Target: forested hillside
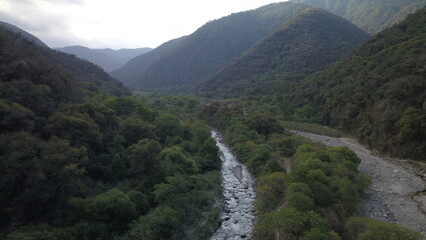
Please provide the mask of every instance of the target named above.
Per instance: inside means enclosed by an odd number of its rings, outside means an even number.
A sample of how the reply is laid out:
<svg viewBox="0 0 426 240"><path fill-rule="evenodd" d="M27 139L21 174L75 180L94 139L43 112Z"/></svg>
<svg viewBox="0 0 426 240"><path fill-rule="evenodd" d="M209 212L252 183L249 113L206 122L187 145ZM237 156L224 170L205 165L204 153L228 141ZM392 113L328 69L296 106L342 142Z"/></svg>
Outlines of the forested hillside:
<svg viewBox="0 0 426 240"><path fill-rule="evenodd" d="M191 117L198 108L198 101L186 98L171 98L157 99L157 105L152 105L140 99L118 96L129 93L121 85L96 66L69 55L38 46L17 34L0 28L0 231L0 239L14 240L57 239L65 240L161 239L204 239L214 231L218 220L218 211L212 207L220 192L220 163L215 143L206 124ZM173 106L179 106L179 111L170 112Z"/></svg>
<svg viewBox="0 0 426 240"><path fill-rule="evenodd" d="M186 90L217 69L234 57L238 56L248 49L260 39L273 32L284 22L308 7L304 5L284 2L268 5L254 10L237 13L207 23L192 34L183 40L178 49L166 55L154 63L141 75L137 76L138 88L146 89L153 88L178 88ZM143 68L143 65L136 65L137 68ZM119 75L115 75L118 79L122 79Z"/></svg>
<svg viewBox="0 0 426 240"><path fill-rule="evenodd" d="M186 37L182 37L177 39L171 40L165 43L153 50L145 54L139 56L132 59L126 64L122 67L110 73L110 75L118 79L126 86L133 89L140 89L141 77L145 71L150 68L153 64L163 57L169 53L173 52L174 48L176 50Z"/></svg>
<svg viewBox="0 0 426 240"><path fill-rule="evenodd" d="M371 34L374 34L383 30L401 21L409 14L426 5L426 1L422 0L290 0L291 2L300 3L322 8L334 13L350 21L365 31Z"/></svg>
<svg viewBox="0 0 426 240"><path fill-rule="evenodd" d="M41 40L25 31L11 24L4 22L0 21L0 27L2 27L8 29L8 30L21 35L22 36L33 42L35 44L40 46L47 47L47 45L41 41Z"/></svg>
<svg viewBox="0 0 426 240"><path fill-rule="evenodd" d="M80 58L91 62L103 68L106 72L110 72L119 68L126 64L130 60L151 50L150 48L126 49L112 50L114 49L91 49L86 47L80 46L67 46L69 47L57 48L57 50L67 53L76 55Z"/></svg>
<svg viewBox="0 0 426 240"><path fill-rule="evenodd" d="M201 84L201 90L210 91L208 95L218 98L247 95L254 95L281 94L289 89L289 85L293 82L299 81L308 75L320 70L328 64L335 61L363 43L369 38L367 34L349 22L335 15L324 10L312 8L301 12L285 23L274 33L259 42L245 53L234 59L220 70Z"/></svg>
<svg viewBox="0 0 426 240"><path fill-rule="evenodd" d="M425 160L424 154L426 150L426 43L426 8L423 8L399 24L378 34L355 52L325 69L309 77L294 90L294 94L290 94L290 100L296 107L294 117L299 120L306 121L315 121L322 124L335 126L354 133L360 140L370 146L383 152L398 156Z"/></svg>

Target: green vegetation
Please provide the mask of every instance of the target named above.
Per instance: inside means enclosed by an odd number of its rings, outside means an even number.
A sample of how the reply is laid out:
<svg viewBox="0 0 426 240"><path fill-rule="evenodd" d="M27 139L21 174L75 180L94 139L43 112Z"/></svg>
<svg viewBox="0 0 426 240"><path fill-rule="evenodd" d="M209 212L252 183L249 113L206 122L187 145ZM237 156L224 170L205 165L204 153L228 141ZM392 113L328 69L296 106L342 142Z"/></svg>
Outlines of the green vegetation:
<svg viewBox="0 0 426 240"><path fill-rule="evenodd" d="M218 220L218 210L213 207L216 199L220 194L220 161L216 144L210 136L210 130L204 122L187 116L195 116L199 108L198 101L187 97L158 98L152 103L142 99L119 95L128 91L109 77L103 79L102 70L91 71L94 66L70 56L37 46L18 35L0 29L0 118L0 212L0 239L16 239L116 240L133 239L204 239L214 233ZM67 69L79 68L76 74L60 67L71 63ZM112 97L110 93L120 93Z"/></svg>
<svg viewBox="0 0 426 240"><path fill-rule="evenodd" d="M333 62L346 54L351 50L365 42L370 37L351 23L335 15L324 10L311 8L303 11L287 21L272 34L257 43L246 52L227 64L201 84L201 90L211 91L207 95L222 98L231 96L277 94L281 94L289 90L292 83L299 81L308 75L318 71L328 64Z"/></svg>
<svg viewBox="0 0 426 240"><path fill-rule="evenodd" d="M403 20L408 14L417 10L425 6L426 2L423 0L371 0L367 1L353 0L291 0L291 2L300 3L322 8L334 13L352 22L370 34L374 34L383 30Z"/></svg>
<svg viewBox="0 0 426 240"><path fill-rule="evenodd" d="M422 240L422 235L411 230L389 223L384 223L371 219L356 217L361 203L364 190L369 186L369 178L358 173L357 167L361 161L353 151L346 147L326 147L285 131L276 115L270 112L253 112L246 115L241 109L245 109L243 102L209 104L202 110L202 116L208 120L210 124L220 129L240 161L244 163L257 178L256 187L257 197L256 202L257 220L254 232L254 239L310 239L314 240L323 239L400 239L411 239ZM262 124L266 118L270 124L266 125Z"/></svg>
<svg viewBox="0 0 426 240"><path fill-rule="evenodd" d="M366 37L348 24L332 15L298 4L280 3L233 15L208 23L192 35L172 43L161 52L153 51L154 58L142 60L148 65L143 69L144 86L153 88L167 85L175 90L190 85L211 74L226 62L242 53L268 34L272 34L234 62L242 61L237 73L225 92L216 91L209 94L218 97L236 94L242 98L211 102L202 106L200 100L185 96L162 96L155 92L148 98L129 97L129 91L99 68L75 57L38 46L20 36L0 28L0 193L0 239L17 239L114 240L207 239L217 228L219 213L215 202L221 191L220 162L218 151L207 124L220 130L233 151L256 177L256 199L257 221L254 234L255 239L338 240L391 239L421 240L422 236L405 228L357 216L364 192L369 185L369 178L360 174L357 169L360 159L347 147L326 147L290 133L289 128L339 136L339 132L317 124L333 126L356 136L365 143L385 153L421 160L426 149L426 75L425 71L426 7L399 24L379 34L348 56L325 68L325 64L334 60ZM338 45L327 37L348 39L348 29L354 33L353 38ZM296 27L308 30L315 38L299 37ZM127 84L137 86L140 72L136 71ZM312 59L302 50L314 51L322 59ZM296 37L287 44L281 44L281 35ZM277 64L293 62L297 72ZM332 22L339 27L336 31L323 31ZM285 24L280 24L303 11L303 13ZM299 45L297 49L280 49ZM327 43L318 46L318 39ZM276 53L276 59L268 59ZM288 83L279 83L288 78Z"/></svg>
<svg viewBox="0 0 426 240"><path fill-rule="evenodd" d="M112 74L130 86L145 90L150 89L172 89L175 91L179 90L188 92L189 89L230 60L246 51L258 41L274 31L284 22L309 7L304 5L284 2L272 4L253 10L232 14L229 16L209 22L190 35L181 40L170 42L152 51L152 55L141 56L138 60L131 61L128 65L123 67L123 71L119 69ZM169 46L173 43L173 47Z"/></svg>
<svg viewBox="0 0 426 240"><path fill-rule="evenodd" d="M382 152L406 158L424 160L426 123L426 94L425 67L426 31L426 8L423 8L399 24L377 35L363 46L349 56L334 64L324 70L310 76L290 93L288 99L294 105L293 116L300 119L316 122L325 125L335 126L345 131L350 131L364 143Z"/></svg>
<svg viewBox="0 0 426 240"><path fill-rule="evenodd" d="M171 40L167 42L145 54L136 57L132 59L123 66L111 72L110 75L118 79L126 86L133 89L140 89L140 78L144 72L148 70L155 62L164 57L167 53L172 51L180 45L180 43L187 37L183 37Z"/></svg>
<svg viewBox="0 0 426 240"><path fill-rule="evenodd" d="M285 129L300 131L304 132L308 132L320 135L323 135L333 137L343 137L344 135L343 133L335 129L331 128L321 125L313 123L296 122L292 121L283 121L282 124L283 125Z"/></svg>

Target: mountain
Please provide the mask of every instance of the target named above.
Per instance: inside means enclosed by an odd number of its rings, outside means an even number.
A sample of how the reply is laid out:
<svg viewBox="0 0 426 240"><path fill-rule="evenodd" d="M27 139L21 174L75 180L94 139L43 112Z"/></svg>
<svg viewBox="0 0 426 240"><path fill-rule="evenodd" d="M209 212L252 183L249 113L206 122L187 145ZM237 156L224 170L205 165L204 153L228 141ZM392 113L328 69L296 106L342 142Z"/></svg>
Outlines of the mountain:
<svg viewBox="0 0 426 240"><path fill-rule="evenodd" d="M355 24L368 33L374 34L387 28L398 22L402 21L407 15L426 5L426 0L290 0L291 2L300 3L322 8L341 16Z"/></svg>
<svg viewBox="0 0 426 240"><path fill-rule="evenodd" d="M167 53L160 59L156 61L142 74L132 79L137 79L139 87L143 89L154 88L186 88L192 86L211 73L215 71L228 61L233 58L243 53L259 40L273 32L283 23L298 13L308 8L304 5L284 2L272 4L253 10L233 14L207 23L195 32L184 39L179 45L179 47ZM115 74L115 76L124 82L129 80ZM142 65L136 65L137 69Z"/></svg>
<svg viewBox="0 0 426 240"><path fill-rule="evenodd" d="M157 61L163 57L168 53L171 52L179 46L186 37L182 37L177 39L171 40L165 43L153 50L145 54L138 56L131 60L124 66L110 73L114 77L122 81L125 86L136 89L139 88L139 80L141 75L148 69Z"/></svg>
<svg viewBox="0 0 426 240"><path fill-rule="evenodd" d="M27 39L31 41L35 44L44 47L48 47L46 44L36 37L29 33L11 24L4 22L0 21L0 27L3 27L15 33L19 34Z"/></svg>
<svg viewBox="0 0 426 240"><path fill-rule="evenodd" d="M308 75L318 71L328 64L333 62L367 41L370 36L348 21L324 10L312 8L301 12L285 23L274 33L260 41L256 45L240 56L234 59L220 70L201 84L203 90L216 90L216 96L235 96L250 92L250 94L271 94L281 92L289 82L299 81Z"/></svg>
<svg viewBox="0 0 426 240"><path fill-rule="evenodd" d="M109 49L91 49L86 47L80 46L67 46L69 47L55 48L58 50L66 53L73 54L81 58L96 64L103 68L106 72L110 72L114 70L119 68L124 65L130 60L142 54L149 52L151 48L124 49L117 50Z"/></svg>
<svg viewBox="0 0 426 240"><path fill-rule="evenodd" d="M347 131L351 131L363 142L373 148L382 152L406 158L425 159L424 154L426 150L426 19L426 8L422 8L414 14L410 15L402 22L378 34L364 45L347 57L337 62L323 70L308 77L297 87L292 91L289 100L296 106L293 117L297 120L307 121L312 120L323 124L335 126Z"/></svg>

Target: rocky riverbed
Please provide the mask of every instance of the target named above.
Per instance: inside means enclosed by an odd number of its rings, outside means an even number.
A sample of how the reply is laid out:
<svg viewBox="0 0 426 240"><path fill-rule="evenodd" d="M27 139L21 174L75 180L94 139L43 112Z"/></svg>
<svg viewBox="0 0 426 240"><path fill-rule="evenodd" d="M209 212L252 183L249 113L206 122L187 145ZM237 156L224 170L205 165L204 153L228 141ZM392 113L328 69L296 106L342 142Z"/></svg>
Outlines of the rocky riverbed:
<svg viewBox="0 0 426 240"><path fill-rule="evenodd" d="M355 151L362 161L359 167L359 172L372 177L372 183L370 193L371 197L365 201L362 211L364 215L378 220L396 223L422 233L426 237L426 183L423 177L413 170L393 160L380 157L374 155L355 140L346 138L337 138L324 136L298 131L293 132L297 134L325 144L329 146L346 146Z"/></svg>
<svg viewBox="0 0 426 240"><path fill-rule="evenodd" d="M221 215L221 225L219 228L210 239L213 240L228 240L251 239L251 235L255 219L254 210L255 192L253 188L254 181L253 178L245 166L238 162L235 157L224 143L218 132L213 130L211 133L217 144L222 162L222 166L221 170L222 176L222 181L224 200L224 206Z"/></svg>

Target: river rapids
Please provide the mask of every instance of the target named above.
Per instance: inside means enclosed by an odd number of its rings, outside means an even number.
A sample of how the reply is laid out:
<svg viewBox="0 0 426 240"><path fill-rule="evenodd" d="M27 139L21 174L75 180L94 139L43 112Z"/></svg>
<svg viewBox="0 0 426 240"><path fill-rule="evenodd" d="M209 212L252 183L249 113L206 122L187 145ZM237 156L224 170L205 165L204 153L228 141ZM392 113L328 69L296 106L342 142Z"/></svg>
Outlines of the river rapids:
<svg viewBox="0 0 426 240"><path fill-rule="evenodd" d="M216 141L222 163L221 171L224 201L224 206L221 215L221 225L209 240L226 240L251 239L251 235L253 228L255 218L254 213L255 192L253 188L254 180L253 178L245 166L238 162L236 158L224 143L218 131L212 130L211 135Z"/></svg>

